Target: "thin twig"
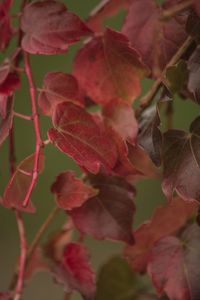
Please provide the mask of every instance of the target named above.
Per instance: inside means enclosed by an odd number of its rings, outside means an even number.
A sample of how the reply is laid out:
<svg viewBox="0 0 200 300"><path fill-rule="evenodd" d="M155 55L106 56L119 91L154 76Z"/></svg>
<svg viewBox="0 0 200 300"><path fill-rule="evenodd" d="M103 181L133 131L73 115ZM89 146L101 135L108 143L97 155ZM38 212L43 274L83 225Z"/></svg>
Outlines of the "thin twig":
<svg viewBox="0 0 200 300"><path fill-rule="evenodd" d="M30 259L33 253L40 241L42 236L56 215L59 211L59 209L58 207L54 207L46 219L37 232L34 239L29 247L27 257L27 264Z"/></svg>
<svg viewBox="0 0 200 300"><path fill-rule="evenodd" d="M27 247L25 233L24 223L20 212L16 210L16 218L18 227L20 242L20 255L18 267L18 279L16 285L14 298L12 299L16 300L19 300L21 297L22 292L24 283L24 277L26 261Z"/></svg>
<svg viewBox="0 0 200 300"><path fill-rule="evenodd" d="M136 111L136 115L137 117L140 116L143 111L148 107L149 107L154 99L155 96L161 87L162 86L167 69L177 63L178 61L186 51L191 45L193 40L191 37L188 37L185 41L172 58L167 65L163 71L161 75L153 84L151 88L147 93L140 101L140 105L138 109Z"/></svg>
<svg viewBox="0 0 200 300"><path fill-rule="evenodd" d="M14 116L17 117L18 117L25 120L32 121L33 119L33 117L28 115L23 114L16 112L14 112Z"/></svg>
<svg viewBox="0 0 200 300"><path fill-rule="evenodd" d="M24 63L25 71L29 84L30 94L31 98L32 112L34 125L36 140L35 151L34 162L32 178L31 182L23 202L23 206L27 206L31 195L37 181L39 169L39 163L40 151L42 144L39 122L39 117L37 109L36 98L36 89L34 84L33 79L32 73L30 65L29 54L25 52L24 53Z"/></svg>
<svg viewBox="0 0 200 300"><path fill-rule="evenodd" d="M175 16L183 11L184 11L191 7L194 1L192 0L186 0L185 2L177 3L179 4L175 5L171 8L163 11L163 12L160 19L163 21L164 21L171 18Z"/></svg>

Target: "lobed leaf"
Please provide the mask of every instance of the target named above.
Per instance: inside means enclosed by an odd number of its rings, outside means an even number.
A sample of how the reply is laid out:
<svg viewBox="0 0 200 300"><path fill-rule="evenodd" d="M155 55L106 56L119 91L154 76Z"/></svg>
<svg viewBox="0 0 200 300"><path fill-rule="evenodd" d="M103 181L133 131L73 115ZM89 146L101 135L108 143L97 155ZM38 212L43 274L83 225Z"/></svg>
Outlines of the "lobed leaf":
<svg viewBox="0 0 200 300"><path fill-rule="evenodd" d="M174 191L175 191L183 198L187 200L193 199L199 201L200 201L200 188L199 184L200 176L200 151L199 153L200 145L200 119L199 117L194 120L190 126L190 133L180 130L175 130L175 129L167 131L164 135L163 146L163 154L164 170L162 186L163 191L168 199L172 199Z"/></svg>
<svg viewBox="0 0 200 300"><path fill-rule="evenodd" d="M95 37L86 44L79 51L75 59L74 68L73 73L78 80L82 89L84 89L87 95L96 103L107 104L114 98L121 98L126 102L130 103L139 95L141 90L140 85L140 81L147 72L146 67L141 63L139 55L134 49L130 47L128 39L123 34L107 28L103 36L99 36Z"/></svg>
<svg viewBox="0 0 200 300"><path fill-rule="evenodd" d="M90 198L96 195L98 191L94 189L90 186L85 184L82 180L75 177L75 173L72 171L68 171L66 172L61 173L57 176L56 180L51 187L51 191L56 195L56 202L59 207L66 210L70 210L76 207L80 207L82 205Z"/></svg>
<svg viewBox="0 0 200 300"><path fill-rule="evenodd" d="M64 4L53 0L46 1L39 1L26 5L23 11L21 19L21 29L24 33L22 41L22 48L26 51L33 54L52 54L63 53L67 51L69 45L79 41L81 37L91 34L91 32L84 22L80 20L80 18L72 13L68 12Z"/></svg>
<svg viewBox="0 0 200 300"><path fill-rule="evenodd" d="M11 20L9 15L9 11L12 5L13 1L11 0L2 0L0 4L0 51L4 50L7 47L10 40L12 36L13 32L11 25Z"/></svg>
<svg viewBox="0 0 200 300"><path fill-rule="evenodd" d="M94 188L99 190L98 196L88 199L81 207L73 209L69 212L77 229L82 233L91 235L97 239L110 239L123 241L130 244L133 244L134 240L132 232L133 212L134 214L135 207L133 203L133 199L135 194L135 189L121 177L106 177L99 175L90 179L91 183Z"/></svg>
<svg viewBox="0 0 200 300"><path fill-rule="evenodd" d="M142 60L151 70L153 76L157 77L180 47L186 39L187 37L185 30L185 26L187 18L187 13L180 14L173 18L164 22L160 20L160 17L163 9L169 9L181 1L179 0L169 0L165 1L162 7L156 4L156 1L152 0L136 0L131 2L122 30L123 34L127 35L133 47L141 54Z"/></svg>
<svg viewBox="0 0 200 300"><path fill-rule="evenodd" d="M23 202L26 194L31 182L32 178L32 174L34 162L34 154L27 157L22 161L21 161L13 175L9 181L4 191L2 203L2 205L6 207L7 208L15 208L19 210L31 213L35 212L35 208L30 200L29 203L26 208L23 206ZM39 160L39 172L43 171L44 165L44 154L41 152Z"/></svg>
<svg viewBox="0 0 200 300"><path fill-rule="evenodd" d="M165 292L168 296L170 300L190 300L199 299L200 295L200 289L199 284L200 272L197 266L200 262L200 228L195 224L191 224L182 234L180 239L172 236L166 237L157 242L153 248L149 260L148 271L159 294Z"/></svg>
<svg viewBox="0 0 200 300"><path fill-rule="evenodd" d="M92 173L97 173L102 165L107 170L111 170L115 165L117 158L117 151L115 146L107 135L106 131L95 122L91 114L90 114L80 107L68 102L64 103L59 103L54 111L52 119L54 127L48 131L49 138L59 149L71 157L82 167Z"/></svg>
<svg viewBox="0 0 200 300"><path fill-rule="evenodd" d="M197 203L193 202L189 203L178 197L176 197L173 201L157 208L154 213L151 219L142 224L134 233L135 240L135 244L132 246L126 246L124 253L127 258L133 269L139 272L145 272L147 264L149 258L149 254L155 243L162 238L170 234L175 232L182 227L191 216L196 212L197 208Z"/></svg>
<svg viewBox="0 0 200 300"><path fill-rule="evenodd" d="M44 115L52 115L53 111L58 103L67 101L75 103L75 104L83 106L84 102L84 100L81 94L78 83L75 77L69 74L68 74L61 72L51 72L46 74L43 81L43 85L38 99L38 103L41 110Z"/></svg>

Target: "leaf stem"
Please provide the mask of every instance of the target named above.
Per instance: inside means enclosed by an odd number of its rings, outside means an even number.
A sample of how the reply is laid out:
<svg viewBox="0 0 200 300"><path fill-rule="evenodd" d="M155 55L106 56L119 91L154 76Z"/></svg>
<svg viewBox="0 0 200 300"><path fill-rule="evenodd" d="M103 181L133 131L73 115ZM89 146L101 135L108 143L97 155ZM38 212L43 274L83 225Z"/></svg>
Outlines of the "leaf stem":
<svg viewBox="0 0 200 300"><path fill-rule="evenodd" d="M24 224L22 216L20 212L16 210L16 218L18 227L20 242L20 255L18 267L18 277L15 290L14 300L19 300L21 297L22 292L23 288L24 280L25 267L26 263L27 245L26 241Z"/></svg>
<svg viewBox="0 0 200 300"><path fill-rule="evenodd" d="M29 88L30 92L32 109L32 113L34 125L36 140L35 151L34 164L32 178L29 188L24 199L23 206L27 206L31 195L34 188L36 184L38 176L39 164L39 159L41 146L43 145L41 137L39 121L39 117L37 109L36 98L36 89L34 83L31 69L30 64L29 55L28 53L24 51L24 63L25 71L29 84Z"/></svg>
<svg viewBox="0 0 200 300"><path fill-rule="evenodd" d="M190 37L188 37L182 45L171 59L164 69L161 75L153 84L151 88L147 93L140 101L140 105L138 109L136 111L136 116L139 117L146 108L149 107L154 99L155 96L163 84L164 79L167 69L177 63L178 61L186 51L191 45L193 41L194 40Z"/></svg>
<svg viewBox="0 0 200 300"><path fill-rule="evenodd" d="M34 239L29 247L27 257L27 265L33 253L40 241L42 236L56 215L59 211L59 208L55 206L49 214L48 216L37 232Z"/></svg>
<svg viewBox="0 0 200 300"><path fill-rule="evenodd" d="M28 115L23 114L16 112L14 112L14 116L17 117L18 117L25 120L32 121L33 119L33 117Z"/></svg>
<svg viewBox="0 0 200 300"><path fill-rule="evenodd" d="M160 21L166 21L166 20L171 18L175 16L183 11L184 11L191 7L194 1L192 0L187 0L184 2L182 2L175 5L171 8L163 11L163 12L160 19L162 20Z"/></svg>

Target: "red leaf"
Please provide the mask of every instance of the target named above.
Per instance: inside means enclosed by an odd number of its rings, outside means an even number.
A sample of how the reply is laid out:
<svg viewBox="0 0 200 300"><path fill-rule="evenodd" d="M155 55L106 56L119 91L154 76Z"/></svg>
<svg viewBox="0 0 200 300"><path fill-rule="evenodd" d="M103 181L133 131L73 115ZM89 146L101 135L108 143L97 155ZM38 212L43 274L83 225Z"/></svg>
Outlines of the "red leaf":
<svg viewBox="0 0 200 300"><path fill-rule="evenodd" d="M12 34L11 21L10 23L9 11L13 1L11 0L2 0L0 4L0 51L4 50L7 46L11 38Z"/></svg>
<svg viewBox="0 0 200 300"><path fill-rule="evenodd" d="M12 94L20 85L20 80L18 74L14 71L12 69L12 61L8 60L6 60L0 67L0 95L2 95L7 96Z"/></svg>
<svg viewBox="0 0 200 300"><path fill-rule="evenodd" d="M39 96L38 103L43 114L46 115L52 115L53 111L53 110L58 103L66 101L72 102L76 104L82 105L84 104L84 100L81 94L78 83L75 77L71 75L63 73L64 72L50 72L52 73L47 73L44 78L43 85L41 92Z"/></svg>
<svg viewBox="0 0 200 300"><path fill-rule="evenodd" d="M129 4L133 0L102 0L95 9L91 12L89 17L87 21L87 25L94 31L100 32L104 29L103 26L103 21L108 17L112 16L116 13L121 9L123 8L127 8Z"/></svg>
<svg viewBox="0 0 200 300"><path fill-rule="evenodd" d="M126 142L126 140L130 143L135 143L136 138L138 130L138 127L133 108L119 99L115 99L107 104L108 105L104 106L103 113L106 119L107 123L115 129Z"/></svg>
<svg viewBox="0 0 200 300"><path fill-rule="evenodd" d="M93 299L95 292L96 288L95 287L95 274L93 270L92 269L89 258L89 255L86 248L82 245L77 243L70 243L66 245L63 255L62 267L63 267L65 271L67 276L68 282L71 288L79 291L83 295L85 299Z"/></svg>
<svg viewBox="0 0 200 300"><path fill-rule="evenodd" d="M40 1L28 4L25 8L22 15L21 22L21 29L25 34L22 40L22 48L26 51L30 53L37 54L50 54L63 53L67 51L69 45L74 43L78 41L81 37L92 33L87 26L77 16L72 13L68 12L64 4L58 2L56 1L50 0L48 1Z"/></svg>
<svg viewBox="0 0 200 300"><path fill-rule="evenodd" d="M125 249L125 255L128 259L131 265L136 271L141 272L145 271L150 251L156 242L160 239L176 231L184 225L188 219L194 214L197 209L197 205L196 202L186 202L180 198L176 197L173 201L162 206L156 209L151 219L140 226L134 233L135 241L135 245L131 246L127 246Z"/></svg>
<svg viewBox="0 0 200 300"><path fill-rule="evenodd" d="M15 172L8 183L5 189L2 202L2 205L6 207L7 208L15 208L19 210L32 213L36 211L33 205L30 201L27 207L23 207L23 202L31 181L32 179L32 173L34 161L34 154L27 157L22 161L20 163L17 168ZM39 165L39 169L40 173L43 169L44 165L44 156L41 152Z"/></svg>
<svg viewBox="0 0 200 300"><path fill-rule="evenodd" d="M12 126L13 117L14 99L11 97L0 96L0 145L2 145L2 144L7 137Z"/></svg>
<svg viewBox="0 0 200 300"><path fill-rule="evenodd" d="M118 97L127 102L132 102L140 93L140 81L146 72L146 69L140 60L140 57L134 49L130 47L128 40L124 35L111 29L107 29L103 36L99 36L94 38L81 49L79 51L75 59L74 73L83 89L85 89L86 94L94 101L98 103L105 104L112 100L114 98Z"/></svg>
<svg viewBox="0 0 200 300"><path fill-rule="evenodd" d="M200 187L199 183L200 179L200 152L199 148L200 142L200 116L194 120L190 126L190 132L186 132L181 130L171 130L167 131L164 135L164 149L163 154L164 168L164 172L162 186L163 191L168 199L172 199L175 190L180 196L186 200L194 199L195 200L200 201Z"/></svg>
<svg viewBox="0 0 200 300"><path fill-rule="evenodd" d="M97 194L97 191L92 188L91 186L84 184L84 183L81 179L75 178L75 175L73 171L68 171L59 174L56 180L53 184L51 188L52 193L56 194L56 199L57 205L61 208L66 210L70 210L76 207L79 207L90 198L96 194Z"/></svg>
<svg viewBox="0 0 200 300"><path fill-rule="evenodd" d="M181 0L168 0L163 4L162 8L158 5L156 5L156 1L152 0L134 0L130 6L122 31L130 40L132 45L141 55L143 61L151 70L153 75L158 76L160 72L164 68L171 58L177 51L183 43L187 37L185 30L185 25L187 18L187 14L183 14L177 15L166 22L160 21L160 16L162 12L162 9L168 9L179 2Z"/></svg>
<svg viewBox="0 0 200 300"><path fill-rule="evenodd" d="M101 165L110 171L115 165L117 158L117 153L116 148L108 136L104 129L99 127L95 122L90 114L83 110L82 108L71 103L59 103L52 116L53 124L55 128L48 131L48 135L51 141L62 151L71 157L82 167L93 173L97 173L99 170Z"/></svg>
<svg viewBox="0 0 200 300"><path fill-rule="evenodd" d="M135 208L133 203L133 199L135 194L135 188L120 177L105 177L99 175L90 179L93 187L99 190L98 196L88 199L80 208L76 208L69 212L75 225L80 232L91 235L98 239L107 239L120 240L132 244L134 241L132 233L132 229L133 215Z"/></svg>
<svg viewBox="0 0 200 300"><path fill-rule="evenodd" d="M198 267L200 260L200 228L195 224L188 227L183 233L180 240L172 236L166 237L158 241L152 250L148 267L148 271L159 294L165 292L170 300L192 300L200 298L200 290L199 283L200 271Z"/></svg>

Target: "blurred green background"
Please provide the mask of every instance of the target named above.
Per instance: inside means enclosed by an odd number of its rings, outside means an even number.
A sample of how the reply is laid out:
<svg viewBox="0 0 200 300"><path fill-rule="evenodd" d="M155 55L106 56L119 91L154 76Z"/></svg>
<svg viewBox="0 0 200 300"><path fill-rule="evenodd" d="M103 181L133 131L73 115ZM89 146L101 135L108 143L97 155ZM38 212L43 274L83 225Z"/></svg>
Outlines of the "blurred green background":
<svg viewBox="0 0 200 300"><path fill-rule="evenodd" d="M30 214L24 215L28 242L32 240L39 227L47 216L54 204L53 196L48 189L58 173L68 169L72 169L81 174L75 163L65 155L49 144L45 149L46 161L45 171L40 175L38 184L33 194L32 199L37 208L37 213L33 215ZM9 284L13 273L16 260L19 253L19 246L18 235L14 212L10 210L0 207L0 291L6 290ZM136 201L137 211L134 224L135 228L142 221L148 218L151 214L154 207L159 203L165 201L158 181L152 180L144 180L137 184L137 194ZM66 54L53 56L40 56L36 55L31 57L31 61L34 78L37 87L41 87L43 77L46 72L51 71L59 71L70 72L74 55L80 44L79 43L69 49ZM25 290L23 298L27 300L44 299L53 300L63 299L63 293L62 288L54 283L49 275L45 273L40 273L32 280ZM14 122L15 132L16 156L18 162L34 151L35 136L32 122L27 121L15 118ZM96 269L112 255L120 251L122 244L105 241L95 241L88 237L86 241L91 253L93 265ZM174 107L175 111L174 118L174 127L187 129L189 124L199 113L199 107L191 101L183 101L176 97ZM68 9L76 13L83 19L87 17L89 13L100 1L98 0L66 0L62 1L67 5ZM16 99L15 110L21 113L30 114L30 101L26 79L22 76L22 85L21 90L17 92ZM9 177L8 166L8 144L6 141L0 149L0 194L2 194ZM60 228L66 217L62 212L55 218L43 240L52 232ZM106 21L106 25L110 26L116 29L120 29L124 16L123 12ZM51 125L50 119L46 117L41 117L40 120L43 138L46 139L46 131ZM20 1L15 0L11 13L17 12ZM143 82L143 94L151 84L147 80ZM14 39L10 47L9 52L12 50L17 40ZM77 300L82 298L75 294L72 299ZM1 63L6 54L0 54Z"/></svg>

